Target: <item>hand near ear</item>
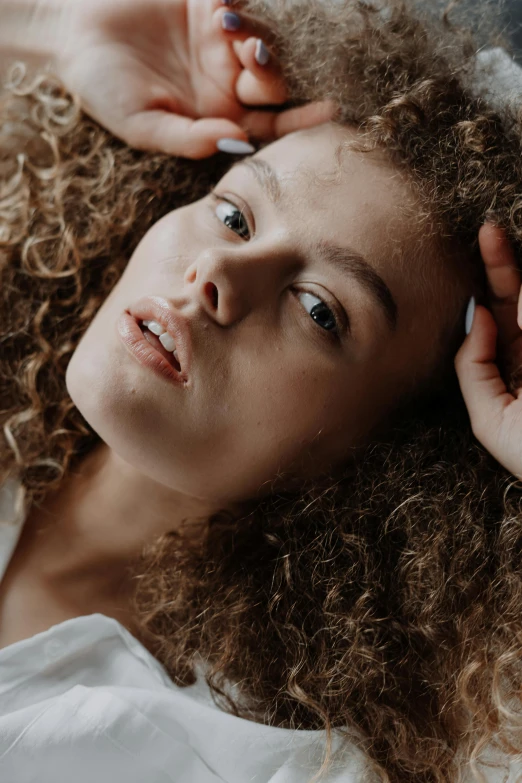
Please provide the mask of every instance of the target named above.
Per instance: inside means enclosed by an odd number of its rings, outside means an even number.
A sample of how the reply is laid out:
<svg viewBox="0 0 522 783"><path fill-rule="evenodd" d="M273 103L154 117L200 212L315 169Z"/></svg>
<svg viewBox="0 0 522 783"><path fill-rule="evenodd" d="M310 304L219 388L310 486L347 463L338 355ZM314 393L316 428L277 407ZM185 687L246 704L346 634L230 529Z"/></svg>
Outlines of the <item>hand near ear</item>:
<svg viewBox="0 0 522 783"><path fill-rule="evenodd" d="M522 479L522 366L522 278L517 266L512 248L503 230L487 222L479 233L480 248L486 269L490 292L490 307L476 306L471 331L465 340L455 359L455 365L464 399L469 412L472 428L476 437L495 458L516 477ZM510 392L506 382L508 376L516 379ZM501 363L503 372L498 368Z"/></svg>
<svg viewBox="0 0 522 783"><path fill-rule="evenodd" d="M231 7L218 0L91 0L72 2L63 3L66 35L55 58L55 69L67 88L78 96L85 111L130 146L196 159L210 156L218 151L217 141L224 138L247 142L249 138L270 141L291 131L328 121L334 112L331 102L310 104L302 108L278 112L270 109L259 111L254 107L283 105L289 98L269 45L270 33L257 21L241 13L239 0ZM267 42L263 51L259 39Z"/></svg>

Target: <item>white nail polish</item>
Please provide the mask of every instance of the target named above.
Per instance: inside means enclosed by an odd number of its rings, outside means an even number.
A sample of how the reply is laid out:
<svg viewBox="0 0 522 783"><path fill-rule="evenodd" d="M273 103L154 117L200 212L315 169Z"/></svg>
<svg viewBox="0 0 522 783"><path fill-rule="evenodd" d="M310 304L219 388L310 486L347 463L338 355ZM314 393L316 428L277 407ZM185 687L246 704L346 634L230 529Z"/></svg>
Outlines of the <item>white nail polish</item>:
<svg viewBox="0 0 522 783"><path fill-rule="evenodd" d="M465 327L466 335L468 335L471 331L473 323L475 311L475 299L476 298L472 297L468 305L466 313L465 323Z"/></svg>
<svg viewBox="0 0 522 783"><path fill-rule="evenodd" d="M222 138L217 141L217 148L221 151L233 154L241 154L254 153L255 149L250 143L239 140L230 138Z"/></svg>
<svg viewBox="0 0 522 783"><path fill-rule="evenodd" d="M266 65L270 58L270 54L264 43L261 39L257 39L256 43L255 54L255 58L257 63L262 66Z"/></svg>

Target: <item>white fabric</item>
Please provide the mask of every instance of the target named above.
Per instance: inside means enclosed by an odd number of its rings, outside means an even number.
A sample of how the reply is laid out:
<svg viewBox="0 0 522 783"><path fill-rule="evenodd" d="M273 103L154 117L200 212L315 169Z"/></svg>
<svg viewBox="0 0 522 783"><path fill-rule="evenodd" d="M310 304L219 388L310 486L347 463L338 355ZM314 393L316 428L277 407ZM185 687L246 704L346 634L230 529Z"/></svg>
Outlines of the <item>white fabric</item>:
<svg viewBox="0 0 522 783"><path fill-rule="evenodd" d="M495 47L480 51L477 56L474 78L474 86L475 92L480 93L490 104L495 110L501 110L507 107L513 109L519 107L522 99L522 69L502 47Z"/></svg>
<svg viewBox="0 0 522 783"><path fill-rule="evenodd" d="M321 766L323 732L293 731L266 726L229 715L216 707L203 680L188 688L176 688L159 662L119 622L100 613L73 618L0 650L0 782L8 783L192 783L306 783ZM0 489L0 581L3 577L24 524L23 491L18 482L8 481ZM364 762L362 753L352 745L324 783L359 783Z"/></svg>

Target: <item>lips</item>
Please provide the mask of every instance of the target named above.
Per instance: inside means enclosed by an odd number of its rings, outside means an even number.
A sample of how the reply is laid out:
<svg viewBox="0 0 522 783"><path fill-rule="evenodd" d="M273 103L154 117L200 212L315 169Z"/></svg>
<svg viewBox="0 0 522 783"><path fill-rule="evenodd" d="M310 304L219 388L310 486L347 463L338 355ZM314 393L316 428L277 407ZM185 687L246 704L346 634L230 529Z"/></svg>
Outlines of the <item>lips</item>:
<svg viewBox="0 0 522 783"><path fill-rule="evenodd" d="M149 296L139 300L126 311L140 323L145 320L158 322L171 336L176 343L176 351L181 369L181 376L186 382L190 371L192 352L192 343L187 321L175 309L167 300L161 297Z"/></svg>

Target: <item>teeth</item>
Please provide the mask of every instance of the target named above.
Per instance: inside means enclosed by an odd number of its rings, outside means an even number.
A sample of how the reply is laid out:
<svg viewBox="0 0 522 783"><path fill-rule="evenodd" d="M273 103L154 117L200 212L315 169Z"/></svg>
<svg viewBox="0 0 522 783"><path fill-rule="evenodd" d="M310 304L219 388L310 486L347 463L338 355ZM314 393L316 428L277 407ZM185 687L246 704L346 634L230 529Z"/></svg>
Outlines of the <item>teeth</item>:
<svg viewBox="0 0 522 783"><path fill-rule="evenodd" d="M172 352L176 360L180 363L179 360L176 349L176 345L174 339L164 329L160 324L152 320L143 320L142 324L158 337L163 346L167 351Z"/></svg>
<svg viewBox="0 0 522 783"><path fill-rule="evenodd" d="M148 321L143 321L144 325L153 333L158 336L162 335L166 330L158 323L152 320Z"/></svg>
<svg viewBox="0 0 522 783"><path fill-rule="evenodd" d="M170 352L173 352L176 346L174 339L166 331L159 335L159 339L165 349Z"/></svg>

